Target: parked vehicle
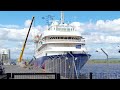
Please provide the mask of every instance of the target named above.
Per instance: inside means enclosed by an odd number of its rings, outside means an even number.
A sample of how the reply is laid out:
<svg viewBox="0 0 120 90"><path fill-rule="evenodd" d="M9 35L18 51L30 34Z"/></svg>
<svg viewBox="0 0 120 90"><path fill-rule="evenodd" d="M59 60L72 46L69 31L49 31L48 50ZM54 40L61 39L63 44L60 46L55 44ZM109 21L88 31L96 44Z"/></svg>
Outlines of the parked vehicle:
<svg viewBox="0 0 120 90"><path fill-rule="evenodd" d="M16 65L16 63L15 62L11 62L10 65Z"/></svg>
<svg viewBox="0 0 120 90"><path fill-rule="evenodd" d="M0 67L0 75L4 74L5 72L5 70L3 66L1 64Z"/></svg>

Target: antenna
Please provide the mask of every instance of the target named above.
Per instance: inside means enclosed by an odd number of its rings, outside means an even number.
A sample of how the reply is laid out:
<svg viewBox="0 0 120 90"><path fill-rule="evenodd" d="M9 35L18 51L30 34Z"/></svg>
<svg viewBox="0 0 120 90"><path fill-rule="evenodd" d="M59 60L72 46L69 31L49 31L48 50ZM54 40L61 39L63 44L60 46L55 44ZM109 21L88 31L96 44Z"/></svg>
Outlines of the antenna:
<svg viewBox="0 0 120 90"><path fill-rule="evenodd" d="M64 14L62 10L61 13L61 24L64 24Z"/></svg>
<svg viewBox="0 0 120 90"><path fill-rule="evenodd" d="M42 19L45 19L48 26L51 24L54 18L54 16L50 15L45 16L47 17L42 17ZM50 20L51 20L51 21L50 22Z"/></svg>

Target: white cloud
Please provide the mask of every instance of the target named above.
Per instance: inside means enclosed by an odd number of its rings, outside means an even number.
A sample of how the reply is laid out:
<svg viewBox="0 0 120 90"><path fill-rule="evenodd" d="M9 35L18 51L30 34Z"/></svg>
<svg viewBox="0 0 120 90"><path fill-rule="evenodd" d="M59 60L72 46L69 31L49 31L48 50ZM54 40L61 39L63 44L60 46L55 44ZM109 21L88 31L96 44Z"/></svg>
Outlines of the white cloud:
<svg viewBox="0 0 120 90"><path fill-rule="evenodd" d="M24 27L29 27L31 22L31 20L26 20L24 24L26 26Z"/></svg>
<svg viewBox="0 0 120 90"><path fill-rule="evenodd" d="M97 21L93 23L94 22L84 23L84 24L82 28L83 29L84 29L83 35L87 38L86 39L87 43L104 43L102 44L107 43L120 43L120 18L116 19L110 20L97 20Z"/></svg>
<svg viewBox="0 0 120 90"><path fill-rule="evenodd" d="M1 25L0 23L0 39L1 43L0 41L1 48L9 48L11 51L11 57L14 58L18 58L20 54L23 44L27 34L29 28L28 27L22 28L17 28L17 24L16 26L12 25L7 26L5 25ZM24 53L23 58L30 57L34 54L34 44L33 39L35 35L40 33L47 27L45 26L39 26L33 27L32 25L32 27L29 34L28 40L26 44L26 47ZM26 27L29 23L29 21L26 21Z"/></svg>
<svg viewBox="0 0 120 90"><path fill-rule="evenodd" d="M105 40L106 43L120 43L120 37L116 36L107 36Z"/></svg>
<svg viewBox="0 0 120 90"><path fill-rule="evenodd" d="M17 25L4 25L0 24L0 28L19 28L19 26Z"/></svg>
<svg viewBox="0 0 120 90"><path fill-rule="evenodd" d="M0 28L0 40L8 40L9 42L13 41L20 42L24 42L25 39L29 28L9 28L3 27L5 28L1 27ZM33 27L31 28L28 39L28 42L32 42L30 41L34 42L33 41L34 36L43 32L44 30L45 28L46 30L46 26L43 26L43 27L39 25L40 26Z"/></svg>
<svg viewBox="0 0 120 90"><path fill-rule="evenodd" d="M85 24L78 22L72 22L70 25L74 26L76 30L79 30L82 34L84 32L83 25Z"/></svg>
<svg viewBox="0 0 120 90"><path fill-rule="evenodd" d="M120 29L120 19L116 19L114 20L110 20L112 21L108 20L104 21L105 20L98 20L96 23L96 29L101 30L99 29L103 30L107 30L111 31L109 30L114 31L119 31Z"/></svg>
<svg viewBox="0 0 120 90"><path fill-rule="evenodd" d="M116 31L120 31L120 18L112 20L97 20L96 23L90 22L88 24L84 24L86 25L85 29L90 29L99 30L103 32L104 31L110 32L113 31L111 32L115 31L118 32Z"/></svg>
<svg viewBox="0 0 120 90"><path fill-rule="evenodd" d="M87 43L102 43L106 41L104 41L105 39L105 35L102 33L92 32L91 31L89 35L84 35L86 42Z"/></svg>
<svg viewBox="0 0 120 90"><path fill-rule="evenodd" d="M91 34L89 35L85 35L86 42L89 44L90 43L104 43L102 44L107 43L120 43L120 36L115 36L107 35L103 33L97 33L91 32Z"/></svg>
<svg viewBox="0 0 120 90"><path fill-rule="evenodd" d="M25 40L28 30L28 28L18 29L12 29L4 28L0 28L0 40L8 40L17 41L21 41ZM33 27L32 29L31 27L31 30L29 34L28 41L32 41L35 35L39 33L40 32L37 28L39 27L35 28L37 27Z"/></svg>

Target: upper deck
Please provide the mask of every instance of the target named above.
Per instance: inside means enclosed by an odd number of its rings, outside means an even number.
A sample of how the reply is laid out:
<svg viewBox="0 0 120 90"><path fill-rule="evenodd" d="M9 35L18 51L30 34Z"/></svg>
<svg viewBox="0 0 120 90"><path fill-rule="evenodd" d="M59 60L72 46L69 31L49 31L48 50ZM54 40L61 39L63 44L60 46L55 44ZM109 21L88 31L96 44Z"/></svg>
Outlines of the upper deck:
<svg viewBox="0 0 120 90"><path fill-rule="evenodd" d="M78 36L76 37L81 36L80 31L79 31L74 28L75 27L68 24L59 24L59 23L55 21L51 24L52 25L48 27L48 29L43 32L42 38L49 36L76 36L74 37Z"/></svg>

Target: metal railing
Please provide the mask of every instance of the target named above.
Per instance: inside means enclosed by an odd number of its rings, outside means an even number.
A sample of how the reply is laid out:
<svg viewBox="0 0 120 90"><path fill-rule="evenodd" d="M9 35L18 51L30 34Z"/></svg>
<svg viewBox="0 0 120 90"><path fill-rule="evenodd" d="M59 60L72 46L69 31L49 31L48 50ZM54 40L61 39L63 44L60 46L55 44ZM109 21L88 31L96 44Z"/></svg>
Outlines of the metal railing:
<svg viewBox="0 0 120 90"><path fill-rule="evenodd" d="M120 79L120 74L116 73L95 73L89 72L91 73L84 73L79 75L79 79Z"/></svg>
<svg viewBox="0 0 120 90"><path fill-rule="evenodd" d="M79 74L78 79L120 79L120 74L119 73L92 73L91 71L90 73L81 73ZM64 78L64 79L70 79L70 78ZM77 77L74 78L74 79L77 79ZM72 79L73 79L73 78Z"/></svg>
<svg viewBox="0 0 120 90"><path fill-rule="evenodd" d="M2 78L0 79L60 79L60 74L58 73L7 73L6 76L5 76Z"/></svg>
<svg viewBox="0 0 120 90"><path fill-rule="evenodd" d="M59 73L6 73L8 74L0 75L0 79L71 79L71 78L68 78L62 76L61 77ZM72 78L72 79L120 79L120 74L118 73L95 73L89 72L91 73L80 73L78 77L79 78Z"/></svg>

